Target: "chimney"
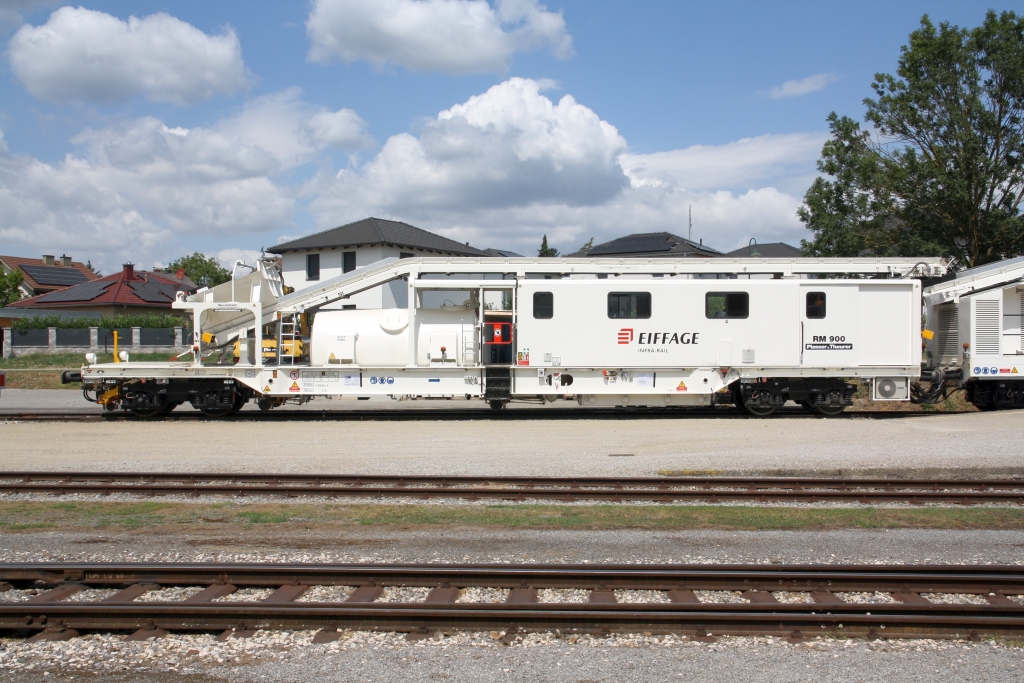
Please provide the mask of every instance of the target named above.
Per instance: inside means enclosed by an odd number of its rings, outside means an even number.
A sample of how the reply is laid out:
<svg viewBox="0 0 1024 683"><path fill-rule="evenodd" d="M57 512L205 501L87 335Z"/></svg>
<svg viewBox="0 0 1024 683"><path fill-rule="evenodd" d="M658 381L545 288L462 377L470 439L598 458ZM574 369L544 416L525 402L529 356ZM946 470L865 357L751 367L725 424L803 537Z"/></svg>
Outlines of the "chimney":
<svg viewBox="0 0 1024 683"><path fill-rule="evenodd" d="M42 259L45 265L50 266L55 265L55 257L52 255L47 255L43 254Z"/></svg>
<svg viewBox="0 0 1024 683"><path fill-rule="evenodd" d="M60 265L67 267L72 267L72 258L66 255L62 255L60 259Z"/></svg>
<svg viewBox="0 0 1024 683"><path fill-rule="evenodd" d="M134 279L134 265L131 263L123 264L123 279L130 280Z"/></svg>

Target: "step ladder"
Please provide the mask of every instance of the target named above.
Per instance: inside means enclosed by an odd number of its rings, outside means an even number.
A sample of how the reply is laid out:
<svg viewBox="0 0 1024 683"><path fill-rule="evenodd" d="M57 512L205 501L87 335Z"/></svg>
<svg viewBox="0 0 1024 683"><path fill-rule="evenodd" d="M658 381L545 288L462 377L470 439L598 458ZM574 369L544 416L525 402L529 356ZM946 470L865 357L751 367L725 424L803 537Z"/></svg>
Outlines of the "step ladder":
<svg viewBox="0 0 1024 683"><path fill-rule="evenodd" d="M291 312L282 312L278 321L277 338L277 365L295 365L295 357L296 341L299 337L300 332L299 327L299 314L293 311ZM284 353L285 346L287 343L288 353Z"/></svg>

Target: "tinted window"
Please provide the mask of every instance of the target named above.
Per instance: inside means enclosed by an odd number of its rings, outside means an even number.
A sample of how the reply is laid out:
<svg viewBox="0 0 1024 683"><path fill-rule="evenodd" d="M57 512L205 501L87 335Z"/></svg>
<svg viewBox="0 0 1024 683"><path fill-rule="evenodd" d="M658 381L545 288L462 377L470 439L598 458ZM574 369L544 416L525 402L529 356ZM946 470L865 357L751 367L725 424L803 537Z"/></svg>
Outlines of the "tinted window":
<svg viewBox="0 0 1024 683"><path fill-rule="evenodd" d="M608 295L608 318L647 319L651 317L651 294L646 292L613 292Z"/></svg>
<svg viewBox="0 0 1024 683"><path fill-rule="evenodd" d="M537 319L549 319L553 318L553 293L549 292L535 292L533 295L533 317Z"/></svg>
<svg viewBox="0 0 1024 683"><path fill-rule="evenodd" d="M320 276L320 254L308 254L306 258L306 262L307 280L319 280Z"/></svg>
<svg viewBox="0 0 1024 683"><path fill-rule="evenodd" d="M356 269L356 252L343 252L343 272L345 273L350 272Z"/></svg>
<svg viewBox="0 0 1024 683"><path fill-rule="evenodd" d="M723 318L728 319L741 318L747 318L749 311L749 295L745 292L710 292L706 294L705 313L707 318Z"/></svg>
<svg viewBox="0 0 1024 683"><path fill-rule="evenodd" d="M413 253L404 252L400 252L399 257L400 259L411 258L415 256Z"/></svg>
<svg viewBox="0 0 1024 683"><path fill-rule="evenodd" d="M818 319L826 317L826 294L823 292L809 292L806 296L806 317L810 319Z"/></svg>

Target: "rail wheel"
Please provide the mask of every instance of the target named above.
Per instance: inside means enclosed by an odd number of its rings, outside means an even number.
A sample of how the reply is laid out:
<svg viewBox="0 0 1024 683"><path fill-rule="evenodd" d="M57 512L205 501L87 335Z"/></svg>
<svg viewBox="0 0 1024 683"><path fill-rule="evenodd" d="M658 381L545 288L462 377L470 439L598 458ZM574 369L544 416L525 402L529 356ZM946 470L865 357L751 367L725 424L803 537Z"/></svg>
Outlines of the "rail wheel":
<svg viewBox="0 0 1024 683"><path fill-rule="evenodd" d="M747 403L745 402L743 405L744 410L750 414L757 417L767 417L776 411L778 407L777 405L763 405Z"/></svg>
<svg viewBox="0 0 1024 683"><path fill-rule="evenodd" d="M737 407L756 417L767 417L776 411L779 406L772 404L766 405L762 405L755 403L749 403L744 400L743 394L741 389L738 387L734 389L733 396L734 402Z"/></svg>
<svg viewBox="0 0 1024 683"><path fill-rule="evenodd" d="M230 410L228 414L235 414L239 412L245 405L248 401L248 398L242 393L237 394Z"/></svg>
<svg viewBox="0 0 1024 683"><path fill-rule="evenodd" d="M810 411L824 416L831 417L837 416L845 410L846 406L841 405L839 406L829 406L805 404L805 407Z"/></svg>
<svg viewBox="0 0 1024 683"><path fill-rule="evenodd" d="M234 406L230 405L231 406L223 407L211 408L204 406L199 408L201 413L209 417L224 417L232 413Z"/></svg>
<svg viewBox="0 0 1024 683"><path fill-rule="evenodd" d="M165 407L155 407L153 408L142 409L136 408L127 409L129 413L137 417L145 419L156 417L164 413Z"/></svg>
<svg viewBox="0 0 1024 683"><path fill-rule="evenodd" d="M492 410L501 410L505 408L507 402L500 400L490 400L489 405Z"/></svg>

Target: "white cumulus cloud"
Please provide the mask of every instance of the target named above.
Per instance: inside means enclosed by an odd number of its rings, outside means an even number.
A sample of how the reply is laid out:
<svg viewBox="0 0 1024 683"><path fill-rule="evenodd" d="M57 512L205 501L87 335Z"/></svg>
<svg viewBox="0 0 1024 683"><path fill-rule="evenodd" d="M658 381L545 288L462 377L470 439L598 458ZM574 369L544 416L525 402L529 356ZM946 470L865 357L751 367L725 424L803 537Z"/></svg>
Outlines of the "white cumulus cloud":
<svg viewBox="0 0 1024 683"><path fill-rule="evenodd" d="M802 79L789 80L777 86L772 87L770 91L770 96L774 99L779 99L804 95L813 92L820 90L841 77L833 72L826 72L812 75Z"/></svg>
<svg viewBox="0 0 1024 683"><path fill-rule="evenodd" d="M549 47L557 57L566 58L572 55L572 39L567 30L561 12L552 12L535 0L498 0L493 7L483 0L315 0L306 25L311 44L308 57L314 62L327 63L339 59L348 62L365 60L379 66L392 63L414 70L450 73L492 73L506 71L514 53Z"/></svg>
<svg viewBox="0 0 1024 683"><path fill-rule="evenodd" d="M556 103L541 94L542 83L515 77L442 112L415 136L404 133L389 138L377 155L358 168L346 168L335 175L320 173L304 190L321 229L370 215L397 218L476 246L510 248L525 254L534 254L543 234L562 251L572 251L593 235L599 241L637 232L667 231L686 236L688 207L693 206L695 233L716 248L731 250L755 236L762 242L784 240L796 243L804 231L795 214L810 178L825 134L769 135L716 146L700 146L646 155L629 154L625 140L613 126L567 94Z"/></svg>
<svg viewBox="0 0 1024 683"><path fill-rule="evenodd" d="M108 271L123 261L164 263L206 241L232 239L240 242L265 231L292 230L296 189L274 179L278 173L315 160L318 152L333 147L359 148L372 144L361 119L351 110L332 111L303 102L297 88L255 99L236 114L206 127L183 128L149 117L128 120L97 129L86 129L71 139L76 148L60 162L51 164L9 152L0 130L0 242L20 253L48 253L55 249L88 257ZM224 261L252 257L250 251L225 249L216 254ZM273 237L263 237L266 244L274 243Z"/></svg>
<svg viewBox="0 0 1024 683"><path fill-rule="evenodd" d="M51 14L47 23L37 27L25 25L12 36L5 54L15 77L33 96L50 101L117 102L140 96L152 101L188 105L219 94L230 94L246 88L248 80L237 35L229 28L219 35L208 35L191 25L164 13L124 21L105 13L82 8L62 7Z"/></svg>

